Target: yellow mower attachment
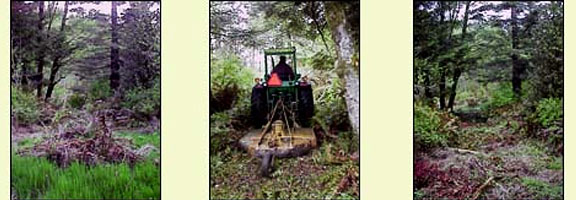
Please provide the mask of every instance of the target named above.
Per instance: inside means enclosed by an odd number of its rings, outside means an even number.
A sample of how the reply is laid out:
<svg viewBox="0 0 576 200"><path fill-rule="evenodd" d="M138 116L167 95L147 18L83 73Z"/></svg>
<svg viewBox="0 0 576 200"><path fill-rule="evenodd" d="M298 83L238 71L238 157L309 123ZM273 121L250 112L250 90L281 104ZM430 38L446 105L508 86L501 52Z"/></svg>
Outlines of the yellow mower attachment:
<svg viewBox="0 0 576 200"><path fill-rule="evenodd" d="M263 176L268 176L271 170L270 169L271 164L274 157L282 158L295 157L300 156L308 152L312 149L317 147L317 140L312 128L302 128L295 122L291 128L289 125L287 115L285 118L286 122L281 120L270 121L261 129L254 129L250 131L243 137L239 141L240 145L251 155L255 157L262 158L262 163L260 169L260 174ZM276 106L283 106L283 104L279 102Z"/></svg>

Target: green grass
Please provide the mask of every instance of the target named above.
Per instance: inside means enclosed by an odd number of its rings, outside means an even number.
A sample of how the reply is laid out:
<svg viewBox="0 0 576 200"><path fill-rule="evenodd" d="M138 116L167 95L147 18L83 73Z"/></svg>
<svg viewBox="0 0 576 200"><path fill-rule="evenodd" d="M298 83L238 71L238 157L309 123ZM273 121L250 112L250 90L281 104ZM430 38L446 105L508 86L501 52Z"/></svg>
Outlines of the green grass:
<svg viewBox="0 0 576 200"><path fill-rule="evenodd" d="M22 198L61 199L61 198L82 199L158 199L160 194L160 169L151 162L145 162L137 164L132 171L126 163L118 164L104 164L90 167L77 163L73 163L67 168L59 168L55 165L44 158L28 157L22 157L17 155L13 155L12 160L12 184L17 195Z"/></svg>
<svg viewBox="0 0 576 200"><path fill-rule="evenodd" d="M140 148L146 145L152 145L158 149L160 149L160 136L158 132L155 132L151 134L147 134L132 132L120 132L116 134L118 135L117 136L124 138L130 139L132 142L135 148ZM160 152L158 151L154 151L146 158L151 159L155 159L160 157Z"/></svg>
<svg viewBox="0 0 576 200"><path fill-rule="evenodd" d="M21 140L17 143L17 149L29 148L32 147L41 141L42 141L42 138L38 137L34 137L36 138L25 138Z"/></svg>
<svg viewBox="0 0 576 200"><path fill-rule="evenodd" d="M548 169L557 170L562 170L563 168L563 164L562 157L555 157L552 159L553 160L549 162L547 166Z"/></svg>
<svg viewBox="0 0 576 200"><path fill-rule="evenodd" d="M526 187L527 191L531 192L531 193L535 194L534 198L537 199L562 199L563 194L563 189L561 185L557 185L553 186L548 183L545 182L537 179L531 178L522 178L521 183Z"/></svg>

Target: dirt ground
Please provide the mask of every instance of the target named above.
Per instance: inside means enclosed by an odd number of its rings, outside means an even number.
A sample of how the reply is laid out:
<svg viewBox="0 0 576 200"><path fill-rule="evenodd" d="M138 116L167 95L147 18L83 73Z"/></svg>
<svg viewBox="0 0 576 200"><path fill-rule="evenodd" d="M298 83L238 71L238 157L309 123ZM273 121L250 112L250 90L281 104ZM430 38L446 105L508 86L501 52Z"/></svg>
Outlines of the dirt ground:
<svg viewBox="0 0 576 200"><path fill-rule="evenodd" d="M511 121L518 119L509 115L490 119L484 123L476 123L460 122L456 129L461 140L459 148L446 147L415 155L415 198L420 199L448 198L489 199L561 199L563 192L563 156L555 154L553 150L542 141L526 137L517 126L512 126ZM517 125L524 122L516 121Z"/></svg>

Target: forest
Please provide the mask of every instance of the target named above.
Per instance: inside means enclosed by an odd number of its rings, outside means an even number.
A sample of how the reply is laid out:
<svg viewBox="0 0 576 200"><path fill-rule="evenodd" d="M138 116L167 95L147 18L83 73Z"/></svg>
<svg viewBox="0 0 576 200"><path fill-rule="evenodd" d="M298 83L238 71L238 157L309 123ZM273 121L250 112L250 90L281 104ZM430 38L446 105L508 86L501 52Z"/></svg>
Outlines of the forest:
<svg viewBox="0 0 576 200"><path fill-rule="evenodd" d="M466 1L417 1L413 3L414 125L414 159L413 178L415 199L563 199L564 123L563 117L564 73L564 2L508 1L500 2Z"/></svg>
<svg viewBox="0 0 576 200"><path fill-rule="evenodd" d="M160 199L160 3L149 1L125 2L75 1L11 1L10 36L11 134L11 199Z"/></svg>
<svg viewBox="0 0 576 200"><path fill-rule="evenodd" d="M360 5L360 1L340 2L286 2L244 2L210 1L210 10L210 194L210 199L358 199L360 187L359 146L360 129L359 124L359 81ZM300 122L307 125L310 135L317 142L317 146L304 155L291 158L273 159L272 172L266 176L259 176L257 172L261 162L265 161L250 155L242 146L240 141L251 129L260 133L260 123L254 120L255 106L255 91L264 84L273 65L284 62L282 56L276 56L280 52L292 52L296 55L287 55L287 63L295 72L298 80L297 84L310 84L312 89L308 100L303 102L313 102L313 114L307 116L306 120ZM272 122L275 109L270 115L268 124ZM272 91L272 81L268 91ZM303 104L300 98L298 106ZM262 126L265 133L267 126ZM290 127L291 122L284 124ZM304 112L301 108L298 112Z"/></svg>

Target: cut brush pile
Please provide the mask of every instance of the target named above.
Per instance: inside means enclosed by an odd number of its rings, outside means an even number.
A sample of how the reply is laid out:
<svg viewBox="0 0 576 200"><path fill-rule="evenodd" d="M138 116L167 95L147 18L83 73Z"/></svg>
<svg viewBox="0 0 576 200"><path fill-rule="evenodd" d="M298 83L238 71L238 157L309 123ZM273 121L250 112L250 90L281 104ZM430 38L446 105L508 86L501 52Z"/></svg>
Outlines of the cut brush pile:
<svg viewBox="0 0 576 200"><path fill-rule="evenodd" d="M149 151L147 147L142 150L133 150L131 142L125 139L112 137L112 133L107 126L105 120L105 115L100 115L98 122L99 129L92 132L93 134L83 131L84 129L75 128L61 132L52 136L48 139L29 148L22 149L18 154L40 157L44 157L62 167L68 167L72 162L77 161L89 165L93 165L101 163L118 163L125 162L132 166L143 157Z"/></svg>

